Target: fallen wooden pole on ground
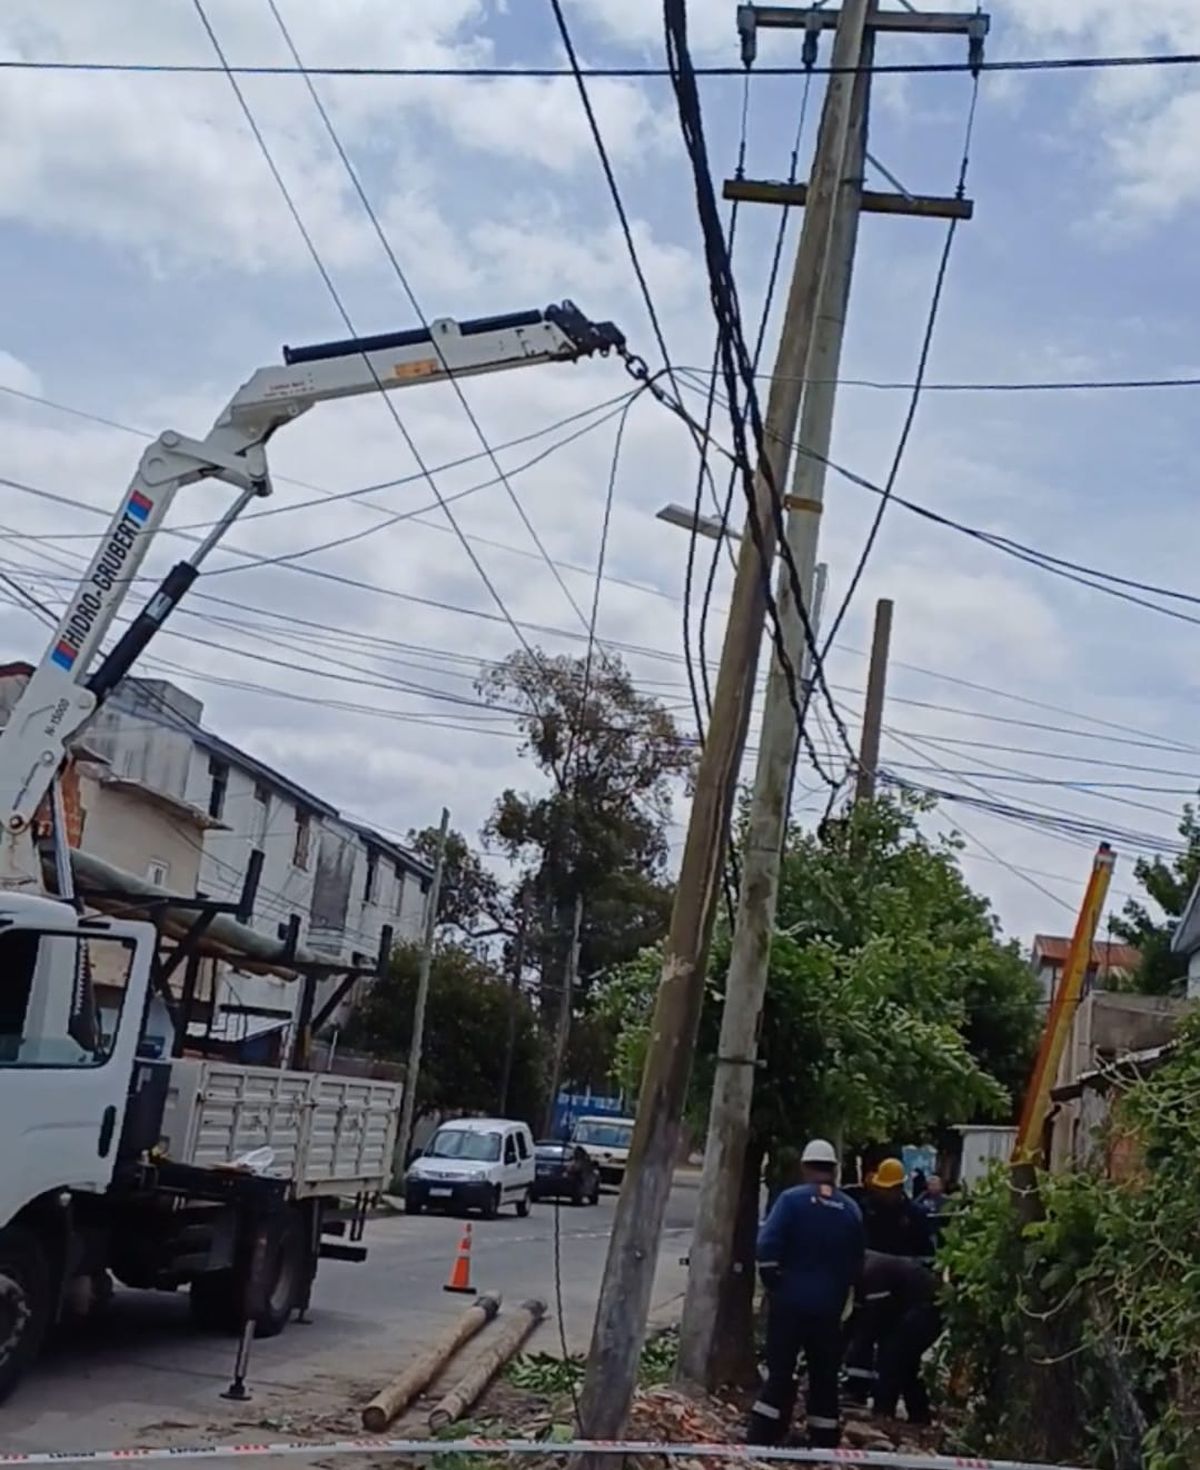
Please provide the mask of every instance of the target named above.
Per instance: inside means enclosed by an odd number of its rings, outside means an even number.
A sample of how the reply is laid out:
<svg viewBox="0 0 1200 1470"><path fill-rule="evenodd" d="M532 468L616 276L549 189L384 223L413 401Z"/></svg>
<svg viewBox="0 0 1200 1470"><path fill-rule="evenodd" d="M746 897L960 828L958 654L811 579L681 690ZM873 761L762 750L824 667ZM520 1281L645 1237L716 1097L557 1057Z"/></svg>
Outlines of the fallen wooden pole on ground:
<svg viewBox="0 0 1200 1470"><path fill-rule="evenodd" d="M435 1432L454 1422L475 1403L495 1375L514 1355L545 1316L546 1303L533 1299L523 1303L514 1317L505 1325L502 1334L491 1348L481 1356L477 1363L429 1414L429 1427Z"/></svg>
<svg viewBox="0 0 1200 1470"><path fill-rule="evenodd" d="M458 1350L496 1316L501 1304L500 1294L482 1294L438 1340L399 1375L381 1389L362 1411L363 1428L375 1433L382 1432L408 1404L432 1382Z"/></svg>

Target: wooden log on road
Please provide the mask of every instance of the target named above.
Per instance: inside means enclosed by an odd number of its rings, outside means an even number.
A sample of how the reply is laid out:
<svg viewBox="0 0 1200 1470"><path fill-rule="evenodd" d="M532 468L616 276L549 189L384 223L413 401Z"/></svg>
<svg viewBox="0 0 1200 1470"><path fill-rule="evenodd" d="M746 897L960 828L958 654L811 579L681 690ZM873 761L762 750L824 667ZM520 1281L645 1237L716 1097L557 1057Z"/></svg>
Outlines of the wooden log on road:
<svg viewBox="0 0 1200 1470"><path fill-rule="evenodd" d="M491 1348L481 1356L476 1364L429 1414L429 1427L435 1432L458 1420L480 1397L492 1379L516 1353L546 1314L546 1304L535 1298L523 1303Z"/></svg>
<svg viewBox="0 0 1200 1470"><path fill-rule="evenodd" d="M429 1348L398 1376L386 1385L362 1410L362 1421L365 1429L374 1433L382 1432L437 1376L458 1350L496 1316L501 1304L501 1295L485 1293L479 1296L469 1309Z"/></svg>

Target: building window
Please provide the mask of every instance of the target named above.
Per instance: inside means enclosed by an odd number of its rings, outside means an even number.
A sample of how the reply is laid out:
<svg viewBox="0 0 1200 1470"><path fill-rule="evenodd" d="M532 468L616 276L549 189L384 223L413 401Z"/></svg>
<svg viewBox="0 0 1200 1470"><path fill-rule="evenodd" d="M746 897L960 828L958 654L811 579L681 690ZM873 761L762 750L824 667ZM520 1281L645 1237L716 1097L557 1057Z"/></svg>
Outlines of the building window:
<svg viewBox="0 0 1200 1470"><path fill-rule="evenodd" d="M164 860L153 858L148 863L146 875L147 881L156 887L162 888L166 886L169 875L169 863Z"/></svg>
<svg viewBox="0 0 1200 1470"><path fill-rule="evenodd" d="M311 841L311 819L309 813L297 810L295 817L295 837L292 864L297 868L307 871L309 864Z"/></svg>
<svg viewBox="0 0 1200 1470"><path fill-rule="evenodd" d="M375 849L368 846L367 851L365 884L363 902L369 904L375 901L378 879L379 852Z"/></svg>
<svg viewBox="0 0 1200 1470"><path fill-rule="evenodd" d="M228 788L229 768L228 764L213 758L209 763L210 788L208 802L208 814L211 818L219 820L223 816Z"/></svg>
<svg viewBox="0 0 1200 1470"><path fill-rule="evenodd" d="M394 868L396 882L394 911L396 915L401 915L403 909L405 880L406 876L404 868L400 863L396 861Z"/></svg>

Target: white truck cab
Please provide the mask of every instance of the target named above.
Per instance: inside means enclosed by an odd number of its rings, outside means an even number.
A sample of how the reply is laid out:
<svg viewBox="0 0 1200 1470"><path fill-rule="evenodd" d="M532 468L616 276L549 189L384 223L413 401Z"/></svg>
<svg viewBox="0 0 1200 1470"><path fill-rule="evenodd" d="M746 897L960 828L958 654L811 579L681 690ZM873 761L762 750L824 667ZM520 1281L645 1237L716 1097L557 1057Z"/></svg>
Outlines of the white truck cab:
<svg viewBox="0 0 1200 1470"><path fill-rule="evenodd" d="M494 1218L503 1206L512 1203L519 1217L528 1215L532 1198L535 1168L533 1139L528 1125L508 1119L464 1118L443 1123L405 1173L405 1202L407 1214L419 1214L430 1208L465 1210L478 1208L487 1218Z"/></svg>
<svg viewBox="0 0 1200 1470"><path fill-rule="evenodd" d="M155 932L148 923L99 919L80 920L72 909L54 899L0 892L0 1160L0 1222L12 1219L26 1202L54 1188L100 1193L110 1185L116 1160L118 1125L124 1114L148 989L150 960L155 951ZM119 997L112 1029L102 1029L93 994L101 977L107 993Z"/></svg>
<svg viewBox="0 0 1200 1470"><path fill-rule="evenodd" d="M597 1164L601 1180L605 1183L620 1186L624 1178L635 1124L635 1119L614 1117L606 1114L580 1116L575 1122L570 1141L583 1147Z"/></svg>

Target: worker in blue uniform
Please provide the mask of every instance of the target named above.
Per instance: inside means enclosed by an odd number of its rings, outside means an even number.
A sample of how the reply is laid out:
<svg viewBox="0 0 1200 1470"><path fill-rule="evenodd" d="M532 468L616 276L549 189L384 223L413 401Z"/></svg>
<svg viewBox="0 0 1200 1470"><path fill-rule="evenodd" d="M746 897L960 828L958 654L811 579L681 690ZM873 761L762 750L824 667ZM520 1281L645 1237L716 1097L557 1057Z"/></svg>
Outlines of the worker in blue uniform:
<svg viewBox="0 0 1200 1470"><path fill-rule="evenodd" d="M839 1385L844 1316L863 1263L865 1245L862 1216L856 1204L837 1187L837 1153L829 1142L815 1138L806 1145L800 1160L801 1183L779 1195L759 1233L757 1251L758 1269L769 1299L766 1344L767 1378L751 1411L747 1437L751 1443L778 1444L786 1437L795 1403L797 1361L803 1353L807 1374L807 1429L810 1446L818 1448L836 1447L840 1438Z"/></svg>

